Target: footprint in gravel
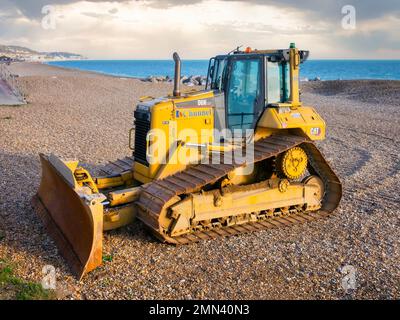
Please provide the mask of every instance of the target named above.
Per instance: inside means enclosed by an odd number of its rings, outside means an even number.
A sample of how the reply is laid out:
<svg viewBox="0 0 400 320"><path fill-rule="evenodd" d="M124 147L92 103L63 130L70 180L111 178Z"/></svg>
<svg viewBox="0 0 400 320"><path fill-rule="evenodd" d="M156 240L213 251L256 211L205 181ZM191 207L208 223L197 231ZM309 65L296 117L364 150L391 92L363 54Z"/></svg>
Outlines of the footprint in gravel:
<svg viewBox="0 0 400 320"><path fill-rule="evenodd" d="M330 138L330 150L334 150L335 165L339 168L339 175L349 177L354 175L358 172L365 166L369 163L372 157L369 151L366 150L347 143L345 141L335 138Z"/></svg>
<svg viewBox="0 0 400 320"><path fill-rule="evenodd" d="M366 150L356 148L352 150L349 150L349 152L348 156L350 164L347 168L346 176L351 176L355 174L363 168L371 159L371 154Z"/></svg>

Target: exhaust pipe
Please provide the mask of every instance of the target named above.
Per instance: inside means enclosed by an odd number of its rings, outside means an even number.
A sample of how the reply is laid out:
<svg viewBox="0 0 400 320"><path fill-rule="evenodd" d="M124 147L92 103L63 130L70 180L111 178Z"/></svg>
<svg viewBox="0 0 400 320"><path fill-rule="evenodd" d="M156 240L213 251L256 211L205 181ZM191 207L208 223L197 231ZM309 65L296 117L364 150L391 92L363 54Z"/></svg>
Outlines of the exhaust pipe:
<svg viewBox="0 0 400 320"><path fill-rule="evenodd" d="M175 66L174 85L173 96L175 97L179 97L181 96L180 89L181 71L181 60L178 54L178 53L175 52L173 55L173 58L175 62Z"/></svg>

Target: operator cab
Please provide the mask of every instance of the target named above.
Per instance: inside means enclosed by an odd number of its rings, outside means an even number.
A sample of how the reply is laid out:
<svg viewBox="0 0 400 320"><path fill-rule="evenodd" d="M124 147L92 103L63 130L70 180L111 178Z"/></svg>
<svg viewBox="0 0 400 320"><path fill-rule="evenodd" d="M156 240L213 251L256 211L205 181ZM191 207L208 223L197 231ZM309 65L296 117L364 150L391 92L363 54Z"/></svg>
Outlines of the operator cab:
<svg viewBox="0 0 400 320"><path fill-rule="evenodd" d="M217 129L222 129L227 128L232 130L239 129L243 130L250 129L254 129L265 107L276 105L276 104L288 102L291 96L289 50L259 51L248 48L244 51L237 50L227 55L220 55L210 59L206 88L206 90L213 90L216 97L216 114L217 121L216 125ZM308 51L299 51L300 62L306 61L308 55Z"/></svg>

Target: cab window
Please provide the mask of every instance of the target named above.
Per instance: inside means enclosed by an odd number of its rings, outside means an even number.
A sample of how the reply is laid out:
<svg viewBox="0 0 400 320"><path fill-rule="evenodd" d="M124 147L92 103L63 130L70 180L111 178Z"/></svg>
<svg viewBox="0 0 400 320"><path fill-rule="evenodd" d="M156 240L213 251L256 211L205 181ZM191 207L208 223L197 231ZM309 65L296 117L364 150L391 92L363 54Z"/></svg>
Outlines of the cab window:
<svg viewBox="0 0 400 320"><path fill-rule="evenodd" d="M226 64L226 59L215 59L214 63L212 67L213 69L211 77L211 89L216 90L222 91L224 88L224 80Z"/></svg>
<svg viewBox="0 0 400 320"><path fill-rule="evenodd" d="M275 103L285 102L289 99L290 95L290 71L288 63L269 62L268 60L267 65L267 101L268 104Z"/></svg>
<svg viewBox="0 0 400 320"><path fill-rule="evenodd" d="M262 60L258 58L253 59L233 60L232 62L231 73L229 81L229 85L226 93L227 95L227 111L228 129L252 129L256 119L256 112L261 101L261 94Z"/></svg>

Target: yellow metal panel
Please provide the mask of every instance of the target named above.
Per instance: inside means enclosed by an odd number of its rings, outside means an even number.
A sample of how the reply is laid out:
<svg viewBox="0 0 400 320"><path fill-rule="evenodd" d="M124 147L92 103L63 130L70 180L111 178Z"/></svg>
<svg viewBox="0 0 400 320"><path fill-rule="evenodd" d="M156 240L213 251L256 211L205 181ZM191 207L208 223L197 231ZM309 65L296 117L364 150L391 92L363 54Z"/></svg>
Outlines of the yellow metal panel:
<svg viewBox="0 0 400 320"><path fill-rule="evenodd" d="M290 65L290 84L291 88L290 93L290 99L292 106L293 107L295 108L302 105L301 104L299 97L299 71L300 59L299 52L297 48L291 48L289 53Z"/></svg>
<svg viewBox="0 0 400 320"><path fill-rule="evenodd" d="M298 205L303 204L307 201L304 197L304 185L298 183L294 183L289 186L286 192L282 193L276 188L272 189L268 188L262 188L249 191L228 193L222 197L221 203L219 207L212 205L214 202L214 195L209 193L194 195L193 203L195 215L193 219L195 221L199 221L221 217L231 216L233 211L237 214L253 212L292 205Z"/></svg>
<svg viewBox="0 0 400 320"><path fill-rule="evenodd" d="M318 192L318 186L311 184L309 185L297 182L288 184L285 191L281 191L279 186L282 180L271 181L273 180L240 187L235 186L224 188L224 193L213 191L196 193L172 206L171 218L176 219L171 229L171 235L175 236L187 233L190 229L191 222L200 222L209 221L213 219L227 218L233 216L237 217L242 214L255 213L266 210L307 204L307 206L312 206L317 210L321 204Z"/></svg>
<svg viewBox="0 0 400 320"><path fill-rule="evenodd" d="M153 180L149 178L149 167L137 162L135 162L134 165L134 179L142 183L147 183Z"/></svg>
<svg viewBox="0 0 400 320"><path fill-rule="evenodd" d="M109 192L108 197L111 206L115 206L129 203L134 201L137 200L139 196L141 191L141 187L135 187L131 188L125 189Z"/></svg>
<svg viewBox="0 0 400 320"><path fill-rule="evenodd" d="M312 140L321 140L325 138L325 122L312 107L300 107L296 109L282 108L268 108L265 110L258 123L258 127L273 129L299 129Z"/></svg>
<svg viewBox="0 0 400 320"><path fill-rule="evenodd" d="M196 144L209 144L213 142L214 115L214 110L213 106L205 105L201 102L213 97L213 92L195 91L183 95L182 97L162 101L154 105L151 110L151 129L149 134L148 151L151 159L148 167L135 162L135 169L134 178L144 183L151 180L169 175L184 170L188 164L198 161L199 157L199 151L194 148L189 148L189 145ZM175 151L178 142L184 146Z"/></svg>
<svg viewBox="0 0 400 320"><path fill-rule="evenodd" d="M104 215L103 230L106 231L118 228L129 224L133 222L136 217L137 212L137 208L135 204L130 204L130 205L109 209Z"/></svg>

